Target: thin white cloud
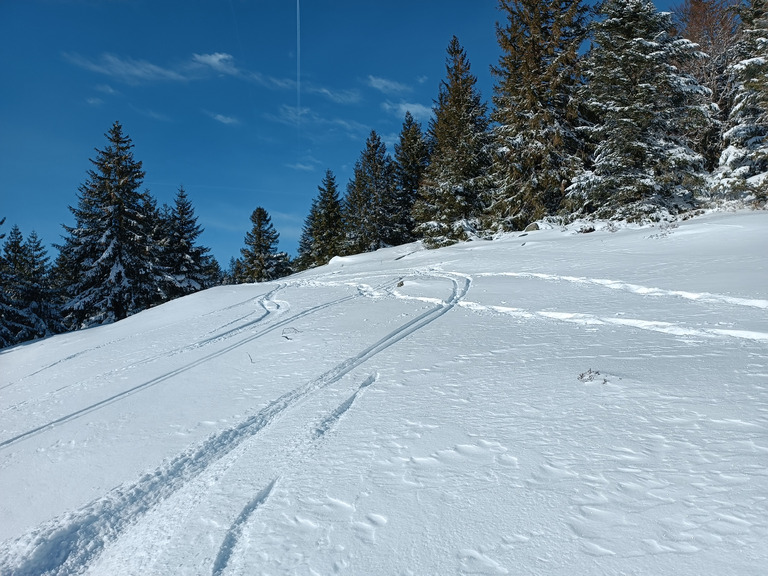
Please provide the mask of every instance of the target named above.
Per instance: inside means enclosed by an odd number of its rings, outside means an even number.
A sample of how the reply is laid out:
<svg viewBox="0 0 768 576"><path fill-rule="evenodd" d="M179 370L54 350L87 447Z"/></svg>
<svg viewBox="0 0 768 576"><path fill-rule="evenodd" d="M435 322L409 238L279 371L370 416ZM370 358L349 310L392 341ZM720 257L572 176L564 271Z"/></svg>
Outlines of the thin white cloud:
<svg viewBox="0 0 768 576"><path fill-rule="evenodd" d="M151 109L141 108L132 105L129 107L136 112L151 119L163 122L171 122L172 120L169 116L155 111Z"/></svg>
<svg viewBox="0 0 768 576"><path fill-rule="evenodd" d="M313 165L299 162L291 164L286 164L285 166L291 169L298 171L307 172L311 172L315 171L315 166Z"/></svg>
<svg viewBox="0 0 768 576"><path fill-rule="evenodd" d="M305 88L308 92L322 95L332 102L340 104L353 104L359 102L361 98L359 91L355 90L331 90L327 88L319 87L310 87Z"/></svg>
<svg viewBox="0 0 768 576"><path fill-rule="evenodd" d="M226 53L217 53L219 52L211 54L193 54L193 61L198 64L209 67L215 71L227 75L238 76L242 72L235 66L233 56Z"/></svg>
<svg viewBox="0 0 768 576"><path fill-rule="evenodd" d="M387 79L380 77L369 75L367 81L368 86L386 94L394 94L408 92L412 89L408 86L396 81Z"/></svg>
<svg viewBox="0 0 768 576"><path fill-rule="evenodd" d="M240 120L234 117L228 116L222 114L205 111L205 112L209 117L218 122L227 125L236 125L240 124Z"/></svg>
<svg viewBox="0 0 768 576"><path fill-rule="evenodd" d="M124 58L108 53L104 54L97 60L92 60L77 54L65 53L64 58L74 65L90 71L105 75L128 84L136 84L144 82L161 81L183 81L188 80L184 75L174 70L162 67L144 60L137 60L130 58Z"/></svg>
<svg viewBox="0 0 768 576"><path fill-rule="evenodd" d="M99 98L95 97L91 97L86 99L86 102L90 105L95 107L100 105L103 104L103 100Z"/></svg>
<svg viewBox="0 0 768 576"><path fill-rule="evenodd" d="M382 104L382 108L386 111L394 114L401 118L405 116L406 112L410 112L412 116L420 122L424 123L428 122L432 114L432 107L417 103L402 102L394 103L390 101L387 101Z"/></svg>
<svg viewBox="0 0 768 576"><path fill-rule="evenodd" d="M296 126L320 128L327 132L331 132L335 130L340 130L346 133L349 138L357 140L366 135L370 132L370 128L367 126L355 121L346 120L341 118L324 118L308 108L302 107L299 112L296 107L287 105L282 105L277 114L272 114L268 113L264 115L268 120L282 124L292 126Z"/></svg>
<svg viewBox="0 0 768 576"><path fill-rule="evenodd" d="M118 93L115 89L108 85L102 84L101 85L97 85L95 88L96 90L103 93L103 94L112 95L118 94Z"/></svg>

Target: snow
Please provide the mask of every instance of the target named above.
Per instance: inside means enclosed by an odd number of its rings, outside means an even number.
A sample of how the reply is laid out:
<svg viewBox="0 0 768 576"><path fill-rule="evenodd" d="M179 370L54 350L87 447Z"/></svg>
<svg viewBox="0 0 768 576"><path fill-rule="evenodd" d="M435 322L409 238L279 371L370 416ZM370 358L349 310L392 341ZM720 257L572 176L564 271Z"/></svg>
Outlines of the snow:
<svg viewBox="0 0 768 576"><path fill-rule="evenodd" d="M759 575L768 561L768 212L710 213L665 231L638 227L584 234L553 228L426 252L416 244L333 260L330 265L270 283L212 288L117 322L16 347L0 352L0 574L167 575L304 574L590 574Z"/></svg>

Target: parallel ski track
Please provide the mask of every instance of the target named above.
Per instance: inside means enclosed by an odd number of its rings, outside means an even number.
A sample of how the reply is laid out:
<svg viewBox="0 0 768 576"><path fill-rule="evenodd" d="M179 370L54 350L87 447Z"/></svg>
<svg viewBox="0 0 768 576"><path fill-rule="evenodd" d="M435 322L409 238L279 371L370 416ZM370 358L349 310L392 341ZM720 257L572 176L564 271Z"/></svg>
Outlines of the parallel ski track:
<svg viewBox="0 0 768 576"><path fill-rule="evenodd" d="M254 498L242 509L227 531L217 554L213 567L212 576L220 576L228 566L231 558L240 540L245 525L255 513L267 500L278 479L276 478L265 488L258 492ZM335 409L324 417L311 431L310 445L305 447L305 451L320 441L326 434L330 432L342 417L349 411L356 400L366 389L378 380L378 373L374 373L365 378L355 389L351 396L344 401Z"/></svg>
<svg viewBox="0 0 768 576"><path fill-rule="evenodd" d="M38 426L0 442L0 450L8 447L58 426L78 419L83 416L105 407L134 394L148 389L197 367L211 360L228 353L265 335L283 327L301 318L354 299L362 297L361 293L356 293L309 308L273 324L239 341L195 360L176 369L110 396L90 405ZM145 359L133 364L134 367L153 362L160 358L199 348L208 344L225 340L264 320L271 314L267 311L263 316L248 323L208 339L168 352ZM265 299L285 287L281 285L263 297Z"/></svg>
<svg viewBox="0 0 768 576"><path fill-rule="evenodd" d="M438 319L456 306L469 291L472 279L446 273L433 275L450 279L454 286L450 299L412 319L355 355L345 360L318 377L282 395L257 413L235 426L213 435L197 447L187 450L153 472L143 475L134 485L117 488L78 511L43 524L26 537L0 545L0 572L14 576L29 576L38 575L61 576L83 572L94 558L100 554L107 543L116 539L125 528L220 459L278 419L290 408L337 381L367 361ZM5 441L0 447L8 446L48 427L72 420L129 394L153 385L200 364L214 356L210 355L181 369L144 383L130 390L16 438ZM357 296L349 296L339 300L306 310L266 329L249 340L276 329L302 316ZM213 354L220 355L246 343L240 342ZM228 558L226 550L219 564L224 567ZM260 505L257 496L253 510Z"/></svg>
<svg viewBox="0 0 768 576"><path fill-rule="evenodd" d="M137 334L133 334L105 342L97 346L85 349L45 365L32 372L21 377L19 379L0 387L0 391L20 383L29 378L46 371L68 361L72 360L89 353L118 343L137 336ZM240 302L207 313L201 316L202 317L213 315L257 301L261 304L272 297L276 291L283 287L282 285L266 294L249 298ZM161 330L167 330L168 324L139 334L143 339L148 334ZM255 322L263 320L263 316L258 319Z"/></svg>

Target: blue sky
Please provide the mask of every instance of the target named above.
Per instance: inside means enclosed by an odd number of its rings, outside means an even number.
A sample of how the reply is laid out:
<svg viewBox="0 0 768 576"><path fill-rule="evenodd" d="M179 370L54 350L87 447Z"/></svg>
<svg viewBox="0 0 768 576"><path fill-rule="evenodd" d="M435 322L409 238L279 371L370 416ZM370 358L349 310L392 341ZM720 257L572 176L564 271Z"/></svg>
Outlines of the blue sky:
<svg viewBox="0 0 768 576"><path fill-rule="evenodd" d="M142 161L146 175L144 184L161 203L171 203L179 186L184 185L205 231L200 239L226 268L230 258L239 254L252 210L263 205L280 235L280 248L294 255L302 225L326 169L334 170L342 195L370 130L378 131L391 153L407 109L425 125L445 71L445 49L454 33L466 49L484 99L489 101L493 92L489 67L499 59L494 27L500 15L493 0L302 0L299 43L296 0L0 0L0 199L0 218L7 217L2 233L17 223L25 236L34 229L47 245L60 242L63 224L75 224L67 207L77 203L77 192L112 123L118 119L133 141L135 158Z"/></svg>

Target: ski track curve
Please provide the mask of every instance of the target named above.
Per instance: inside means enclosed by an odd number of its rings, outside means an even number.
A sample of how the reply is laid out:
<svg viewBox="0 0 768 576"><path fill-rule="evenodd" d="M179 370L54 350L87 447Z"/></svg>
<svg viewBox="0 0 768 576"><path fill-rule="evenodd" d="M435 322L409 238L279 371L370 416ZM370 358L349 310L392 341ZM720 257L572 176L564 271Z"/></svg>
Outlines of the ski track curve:
<svg viewBox="0 0 768 576"><path fill-rule="evenodd" d="M212 435L202 443L183 452L152 472L145 474L133 485L118 487L79 510L47 522L16 540L0 544L0 572L14 576L36 576L42 574L58 576L80 573L100 554L108 543L117 539L126 528L202 473L209 467L279 418L290 408L339 380L356 368L441 317L461 302L469 291L472 281L471 277L446 273L433 275L451 280L453 287L450 299L422 313L316 378L280 396L258 412L234 426ZM177 370L144 383L120 394L41 427L0 443L0 448L6 447L45 429L74 419L137 391L158 383L237 347L302 316L360 296L352 295L304 311L272 326L242 342L236 343ZM245 515L239 527L233 529L233 538L256 509L268 497L266 492L263 499L254 498L244 511ZM222 572L237 542L233 542L223 553L222 559L217 559ZM345 410L341 406L329 416L331 426L351 405L351 401Z"/></svg>
<svg viewBox="0 0 768 576"><path fill-rule="evenodd" d="M64 363L100 349L113 345L138 336L144 338L149 334L162 330L167 330L170 325L164 325L141 333L128 335L105 342L97 346L91 347L52 362L1 387L0 391L6 389L22 382L27 379ZM244 306L256 301L263 306L264 301L272 298L273 294L283 287L282 285L277 288L263 295L256 296L228 306L208 312L200 316L202 318L218 314L222 312ZM186 321L181 320L171 324L173 325ZM225 327L225 325L217 329Z"/></svg>
<svg viewBox="0 0 768 576"><path fill-rule="evenodd" d="M228 353L263 336L306 316L353 299L360 298L362 294L356 293L306 309L253 334L246 338L166 373L139 384L87 406L7 439L0 441L0 450L8 447L52 428L74 420L137 393L150 388L199 366L211 360ZM157 355L142 361L134 363L130 367L135 367L155 361L161 357L177 354L181 351L188 351L201 347L198 342L162 355ZM230 336L242 332L242 329L234 329L227 332ZM227 338L213 338L205 343L223 340ZM257 321L252 321L248 325L254 325ZM261 319L267 318L268 314ZM112 370L108 374L116 371Z"/></svg>
<svg viewBox="0 0 768 576"><path fill-rule="evenodd" d="M277 302L275 310L270 310L266 304L273 301L274 295L284 286L279 286L273 290L259 297L250 299L246 302L257 300L265 311L258 318L238 327L204 340L155 355L149 356L125 366L121 366L99 374L92 376L86 380L62 387L44 394L34 400L38 403L53 398L65 391L70 391L74 388L80 388L91 382L105 379L116 374L155 362L161 359L198 349L204 346L222 341L232 337L257 324L264 322L274 313L280 313L281 307ZM7 388L66 360L73 359L80 354L76 354L59 361L55 362L48 366L3 387L0 390ZM23 402L6 407L0 413L4 413L16 409L22 405L28 404L28 399ZM91 348L83 353L96 350L132 337L132 336L112 341L101 346ZM229 309L244 304L240 303L220 310ZM216 329L218 330L237 321L236 320ZM5 444L0 442L0 450Z"/></svg>

